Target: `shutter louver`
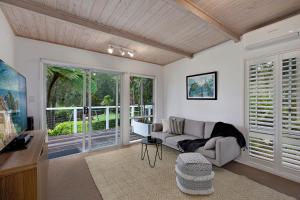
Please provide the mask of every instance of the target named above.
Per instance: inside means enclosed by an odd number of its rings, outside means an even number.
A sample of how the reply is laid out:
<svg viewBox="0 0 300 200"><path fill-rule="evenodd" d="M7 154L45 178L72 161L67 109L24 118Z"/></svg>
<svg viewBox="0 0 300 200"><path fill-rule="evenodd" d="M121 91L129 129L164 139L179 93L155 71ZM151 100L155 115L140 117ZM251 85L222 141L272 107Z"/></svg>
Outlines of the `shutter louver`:
<svg viewBox="0 0 300 200"><path fill-rule="evenodd" d="M249 129L249 150L250 156L261 159L269 161L274 161L274 142L273 142L275 130L275 126L274 97L275 93L274 88L275 88L274 73L274 62L262 62L262 63L249 66L249 84L248 82L249 90Z"/></svg>
<svg viewBox="0 0 300 200"><path fill-rule="evenodd" d="M295 57L287 58L282 60L282 153L281 157L282 161L282 165L289 168L300 170L300 79L299 62L299 58Z"/></svg>

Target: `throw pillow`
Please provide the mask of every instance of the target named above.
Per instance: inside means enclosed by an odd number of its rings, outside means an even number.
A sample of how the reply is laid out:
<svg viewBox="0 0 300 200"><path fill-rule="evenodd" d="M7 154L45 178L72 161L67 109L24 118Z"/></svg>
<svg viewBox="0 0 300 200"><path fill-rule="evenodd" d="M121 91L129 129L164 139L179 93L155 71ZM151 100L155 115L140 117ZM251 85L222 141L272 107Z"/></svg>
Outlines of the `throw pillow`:
<svg viewBox="0 0 300 200"><path fill-rule="evenodd" d="M167 119L162 119L162 124L163 128L162 132L169 132L170 131L169 124L169 120Z"/></svg>
<svg viewBox="0 0 300 200"><path fill-rule="evenodd" d="M216 146L216 142L219 138L223 138L221 136L219 137L214 137L207 141L203 147L203 149L207 150L214 149Z"/></svg>
<svg viewBox="0 0 300 200"><path fill-rule="evenodd" d="M171 134L175 134L179 135L183 134L184 124L184 119L176 118L170 118L170 132Z"/></svg>
<svg viewBox="0 0 300 200"><path fill-rule="evenodd" d="M152 131L155 132L159 132L163 130L163 128L162 124L157 123L153 123L152 126Z"/></svg>

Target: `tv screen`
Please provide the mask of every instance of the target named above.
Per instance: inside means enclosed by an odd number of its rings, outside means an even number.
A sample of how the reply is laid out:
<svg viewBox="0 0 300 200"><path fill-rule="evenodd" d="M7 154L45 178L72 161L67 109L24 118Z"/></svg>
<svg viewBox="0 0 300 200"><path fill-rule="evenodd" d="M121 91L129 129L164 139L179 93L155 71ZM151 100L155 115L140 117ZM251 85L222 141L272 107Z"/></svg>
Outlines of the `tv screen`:
<svg viewBox="0 0 300 200"><path fill-rule="evenodd" d="M15 137L22 132L27 129L27 112L26 81L25 77L9 66L0 59L0 151Z"/></svg>

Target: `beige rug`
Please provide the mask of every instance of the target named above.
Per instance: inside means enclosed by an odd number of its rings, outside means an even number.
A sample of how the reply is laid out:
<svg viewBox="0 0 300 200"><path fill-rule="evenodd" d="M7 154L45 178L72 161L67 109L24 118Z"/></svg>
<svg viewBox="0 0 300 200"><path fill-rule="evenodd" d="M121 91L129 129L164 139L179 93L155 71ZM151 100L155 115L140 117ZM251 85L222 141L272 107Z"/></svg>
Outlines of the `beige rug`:
<svg viewBox="0 0 300 200"><path fill-rule="evenodd" d="M214 182L214 193L207 196L193 196L187 195L179 191L176 184L174 167L178 152L169 148L163 148L163 160L158 160L156 164L155 168L149 168L147 159L140 161L141 145L134 145L127 148L98 154L86 158L90 171L97 187L102 195L104 200L177 200L192 199L231 200L246 200L250 199L263 200L288 200L295 199L253 181L243 176L238 175L221 168L214 168L215 175ZM150 152L154 152L153 148Z"/></svg>

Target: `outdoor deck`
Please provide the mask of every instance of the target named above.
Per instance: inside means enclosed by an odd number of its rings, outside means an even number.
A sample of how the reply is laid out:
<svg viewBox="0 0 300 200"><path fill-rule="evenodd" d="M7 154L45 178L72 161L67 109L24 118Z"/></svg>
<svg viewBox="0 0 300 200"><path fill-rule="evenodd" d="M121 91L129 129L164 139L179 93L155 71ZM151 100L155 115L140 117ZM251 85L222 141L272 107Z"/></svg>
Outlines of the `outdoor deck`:
<svg viewBox="0 0 300 200"><path fill-rule="evenodd" d="M82 135L77 133L78 134L67 135L53 136L49 136L48 139L48 155L49 159L63 156L82 152L82 144L83 140ZM115 130L111 129L109 130L105 130L95 133L94 132L91 136L92 140L91 144L93 149L101 148L115 144L116 137L115 134ZM130 133L130 141L136 140L141 138L143 137L134 133ZM85 146L88 147L88 140L89 136L87 135L85 139ZM118 133L118 140L120 139L120 135Z"/></svg>

